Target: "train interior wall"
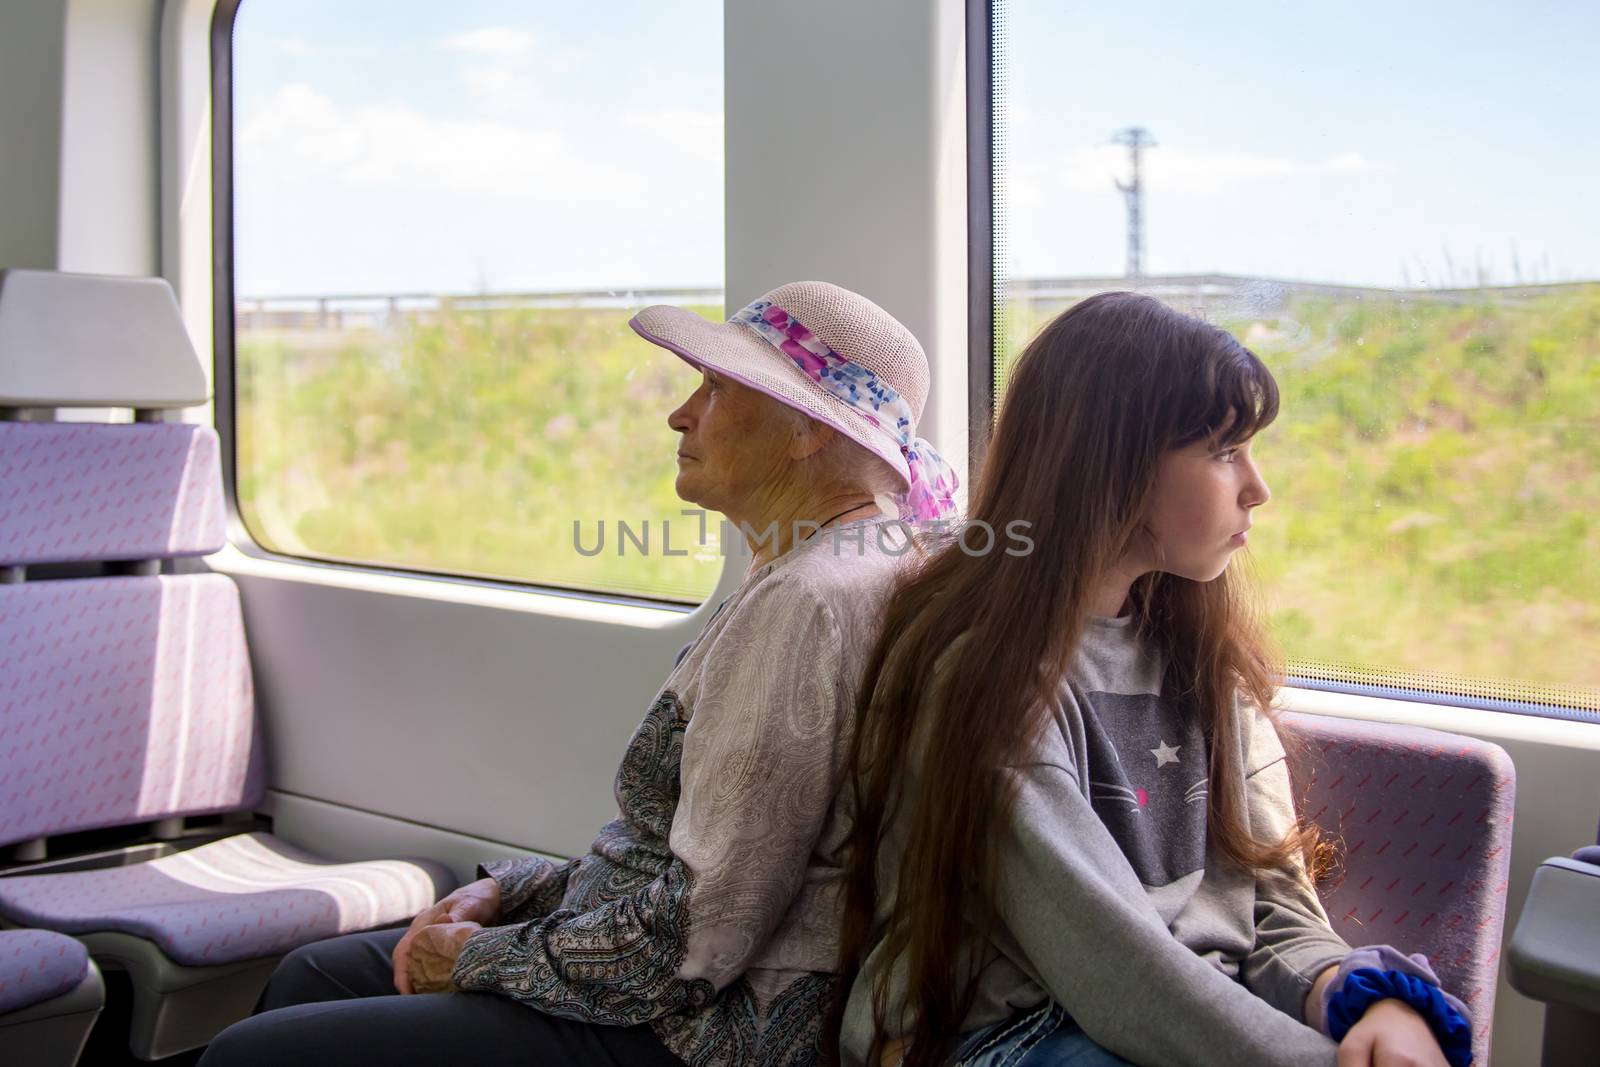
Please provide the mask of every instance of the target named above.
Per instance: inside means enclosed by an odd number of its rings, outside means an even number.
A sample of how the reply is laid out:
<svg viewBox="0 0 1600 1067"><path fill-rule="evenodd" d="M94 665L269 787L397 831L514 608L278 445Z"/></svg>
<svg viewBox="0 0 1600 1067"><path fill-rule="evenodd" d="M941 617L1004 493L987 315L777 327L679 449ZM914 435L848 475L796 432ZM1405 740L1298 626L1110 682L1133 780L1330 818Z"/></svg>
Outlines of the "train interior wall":
<svg viewBox="0 0 1600 1067"><path fill-rule="evenodd" d="M272 558L256 550L236 521L234 545L208 563L239 580L273 770L271 809L285 837L351 859L406 851L437 855L466 875L480 858L514 849L573 854L611 813L614 762L673 657L709 614L595 601ZM959 464L966 448L966 217L963 5L953 0L815 0L807 4L741 0L726 8L726 288L731 306L793 277L821 277L870 293L922 337L935 364L929 435ZM5 12L0 64L0 265L115 274L163 274L175 285L202 357L211 353L208 0L30 0ZM1600 732L1585 724L1393 701L1294 691L1287 703L1312 711L1429 725L1498 741L1518 767L1517 823L1507 921L1508 935L1537 862L1591 841L1600 804ZM1536 1064L1543 1007L1513 992L1501 978L1494 1061L1505 1066ZM796 54L828 57L828 78L773 79L765 43L774 39ZM850 160L848 168L804 169L775 147L772 129L818 158ZM743 563L733 559L708 605L736 586Z"/></svg>

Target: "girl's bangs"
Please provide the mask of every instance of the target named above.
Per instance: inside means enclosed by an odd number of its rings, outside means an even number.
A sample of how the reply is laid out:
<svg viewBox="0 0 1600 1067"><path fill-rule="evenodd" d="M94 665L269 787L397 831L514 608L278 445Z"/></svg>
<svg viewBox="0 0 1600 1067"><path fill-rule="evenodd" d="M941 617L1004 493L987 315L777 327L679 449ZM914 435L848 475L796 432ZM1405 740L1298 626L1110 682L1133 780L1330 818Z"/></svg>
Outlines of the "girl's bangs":
<svg viewBox="0 0 1600 1067"><path fill-rule="evenodd" d="M1251 438L1275 420L1279 406L1279 390L1271 372L1254 353L1229 337L1226 344L1211 357L1206 374L1208 393L1191 412L1176 447L1181 447L1202 439L1212 439L1220 447L1233 447Z"/></svg>

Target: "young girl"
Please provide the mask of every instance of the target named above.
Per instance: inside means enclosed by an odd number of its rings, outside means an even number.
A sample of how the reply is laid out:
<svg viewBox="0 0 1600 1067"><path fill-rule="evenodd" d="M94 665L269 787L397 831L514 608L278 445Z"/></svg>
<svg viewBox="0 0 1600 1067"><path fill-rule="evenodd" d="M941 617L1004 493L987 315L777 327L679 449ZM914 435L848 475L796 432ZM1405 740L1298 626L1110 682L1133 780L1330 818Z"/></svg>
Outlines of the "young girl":
<svg viewBox="0 0 1600 1067"><path fill-rule="evenodd" d="M851 776L859 809L851 843L838 1015L845 1064L1213 1064L1442 1065L1471 1059L1463 1005L1442 993L1425 960L1384 947L1353 952L1330 928L1306 870L1316 833L1296 824L1282 746L1266 710L1275 690L1271 663L1231 556L1245 545L1255 509L1270 499L1249 447L1277 413L1277 388L1266 366L1225 332L1133 293L1106 293L1080 303L1047 325L1017 362L968 520L997 530L1026 519L1033 551L982 551L984 537L950 543L899 584L865 677Z"/></svg>

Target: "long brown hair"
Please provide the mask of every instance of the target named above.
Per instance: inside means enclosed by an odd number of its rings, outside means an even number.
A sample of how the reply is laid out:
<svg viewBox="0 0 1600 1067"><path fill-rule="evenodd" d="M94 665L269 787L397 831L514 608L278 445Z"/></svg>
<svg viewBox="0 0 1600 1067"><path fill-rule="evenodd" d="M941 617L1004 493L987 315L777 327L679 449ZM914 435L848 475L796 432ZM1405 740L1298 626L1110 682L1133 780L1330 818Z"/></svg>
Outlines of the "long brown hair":
<svg viewBox="0 0 1600 1067"><path fill-rule="evenodd" d="M938 551L900 581L888 604L882 633L863 678L849 774L858 810L848 846L840 989L828 1034L835 1039L849 986L880 936L884 961L870 994L875 1022L874 1063L885 1034L890 972L904 956L911 1067L935 1063L963 1022L976 989L976 973L957 973L973 934L981 947L994 930L995 846L1013 800L995 769L1025 759L1046 723L1045 710L1078 646L1095 584L1134 544L1149 505L1161 455L1205 438L1224 448L1246 440L1276 418L1279 392L1265 364L1226 332L1141 295L1117 291L1088 298L1048 323L1019 356L967 517L1000 532L1017 519L1032 523L1030 553ZM1138 626L1169 657L1163 694L1204 724L1210 756L1207 834L1228 860L1255 871L1285 869L1305 845L1300 834L1273 843L1252 838L1244 819L1242 777L1229 757L1239 740L1231 713L1235 693L1266 710L1275 689L1272 660L1244 582L1233 568L1206 584L1156 571L1137 579L1129 593ZM897 912L886 930L874 930L879 846L902 803L909 833L897 881ZM913 792L900 773L915 740L922 759Z"/></svg>

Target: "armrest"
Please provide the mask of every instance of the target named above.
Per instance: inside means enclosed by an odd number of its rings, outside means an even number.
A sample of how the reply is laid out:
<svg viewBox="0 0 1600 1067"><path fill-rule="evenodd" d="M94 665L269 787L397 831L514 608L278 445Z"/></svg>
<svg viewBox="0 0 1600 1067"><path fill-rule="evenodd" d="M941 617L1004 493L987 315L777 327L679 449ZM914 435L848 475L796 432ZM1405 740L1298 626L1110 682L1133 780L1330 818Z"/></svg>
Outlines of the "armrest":
<svg viewBox="0 0 1600 1067"><path fill-rule="evenodd" d="M1547 859L1536 871L1507 955L1507 976L1513 988L1534 999L1600 1014L1600 866L1566 858Z"/></svg>

